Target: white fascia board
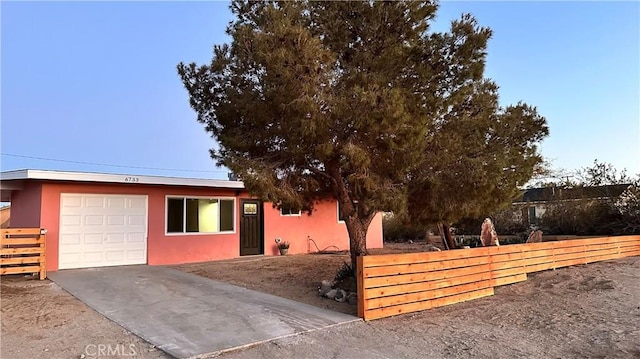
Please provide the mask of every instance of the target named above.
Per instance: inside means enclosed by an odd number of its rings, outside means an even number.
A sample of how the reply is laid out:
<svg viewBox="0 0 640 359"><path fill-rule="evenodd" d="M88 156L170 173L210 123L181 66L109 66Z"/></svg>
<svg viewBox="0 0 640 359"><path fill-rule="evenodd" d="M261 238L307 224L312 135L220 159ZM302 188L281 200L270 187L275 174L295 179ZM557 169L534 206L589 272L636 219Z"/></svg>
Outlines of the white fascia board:
<svg viewBox="0 0 640 359"><path fill-rule="evenodd" d="M24 169L20 170L5 171L0 173L0 180L2 181L15 180L27 179L28 170Z"/></svg>
<svg viewBox="0 0 640 359"><path fill-rule="evenodd" d="M0 175L0 180L4 181L11 180L45 180L62 181L85 182L113 183L134 184L161 185L168 185L198 187L223 188L234 189L244 189L244 184L240 181L234 181L173 177L134 175L108 174L100 173L78 172L53 171L49 170L18 170L3 172Z"/></svg>

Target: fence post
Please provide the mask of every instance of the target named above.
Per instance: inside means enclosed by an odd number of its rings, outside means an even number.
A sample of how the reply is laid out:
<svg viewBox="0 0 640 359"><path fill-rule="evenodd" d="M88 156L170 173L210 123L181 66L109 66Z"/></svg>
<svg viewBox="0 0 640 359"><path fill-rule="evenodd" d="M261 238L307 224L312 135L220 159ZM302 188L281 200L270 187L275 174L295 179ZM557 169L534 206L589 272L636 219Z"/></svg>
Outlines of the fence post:
<svg viewBox="0 0 640 359"><path fill-rule="evenodd" d="M42 241L40 245L42 251L40 265L40 270L39 274L40 280L44 280L46 277L46 230L42 229L41 228L40 240Z"/></svg>
<svg viewBox="0 0 640 359"><path fill-rule="evenodd" d="M526 243L520 248L521 257L520 259L522 264L521 267L522 273L523 273L528 276L528 275L525 263L526 259L528 259L528 255L529 247Z"/></svg>
<svg viewBox="0 0 640 359"><path fill-rule="evenodd" d="M557 248L557 241L553 241L555 242L550 242L552 243L551 256L552 270L556 270L556 261L555 256Z"/></svg>
<svg viewBox="0 0 640 359"><path fill-rule="evenodd" d="M363 256L357 256L356 267L357 297L357 306L358 316L363 319L365 319L365 297L364 274L364 269Z"/></svg>
<svg viewBox="0 0 640 359"><path fill-rule="evenodd" d="M490 247L488 253L487 251L487 256L489 267L489 282L491 283L491 287L495 287L495 271L493 259L494 255L494 251L493 248L501 248L499 247Z"/></svg>

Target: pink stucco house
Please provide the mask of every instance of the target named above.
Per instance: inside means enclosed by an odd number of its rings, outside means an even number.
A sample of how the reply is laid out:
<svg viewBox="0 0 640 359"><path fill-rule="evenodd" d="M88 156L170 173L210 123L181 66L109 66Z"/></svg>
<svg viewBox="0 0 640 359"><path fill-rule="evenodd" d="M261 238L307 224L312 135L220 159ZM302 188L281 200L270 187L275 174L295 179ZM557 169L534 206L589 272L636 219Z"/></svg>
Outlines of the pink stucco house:
<svg viewBox="0 0 640 359"><path fill-rule="evenodd" d="M336 200L329 200L319 203L312 215L273 208L272 203L264 203L250 196L245 190L242 182L234 181L167 177L36 170L3 171L0 176L0 201L11 202L11 227L39 227L47 230L46 251L48 272L60 269L138 264L163 265L226 259L252 255L279 255L274 240L277 236L291 243L289 254L311 253L323 248L349 250L349 240L344 222L340 220ZM367 235L367 247L380 248L383 244L381 213L374 218Z"/></svg>

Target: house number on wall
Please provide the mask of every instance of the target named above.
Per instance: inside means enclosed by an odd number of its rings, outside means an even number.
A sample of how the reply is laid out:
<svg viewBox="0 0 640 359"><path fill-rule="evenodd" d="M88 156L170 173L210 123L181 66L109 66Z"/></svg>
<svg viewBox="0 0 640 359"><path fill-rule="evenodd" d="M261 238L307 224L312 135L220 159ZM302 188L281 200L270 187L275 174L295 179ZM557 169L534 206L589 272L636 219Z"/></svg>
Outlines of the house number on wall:
<svg viewBox="0 0 640 359"><path fill-rule="evenodd" d="M124 182L129 183L134 183L139 182L139 178L137 177L125 177L124 180Z"/></svg>

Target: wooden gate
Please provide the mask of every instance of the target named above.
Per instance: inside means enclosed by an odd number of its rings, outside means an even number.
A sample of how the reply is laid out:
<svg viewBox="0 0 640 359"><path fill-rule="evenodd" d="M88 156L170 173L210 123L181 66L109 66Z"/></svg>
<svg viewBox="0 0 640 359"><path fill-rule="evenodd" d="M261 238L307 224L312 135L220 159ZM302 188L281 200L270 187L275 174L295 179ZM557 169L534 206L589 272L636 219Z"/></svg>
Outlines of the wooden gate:
<svg viewBox="0 0 640 359"><path fill-rule="evenodd" d="M46 279L45 242L45 230L38 228L11 228L1 230L0 243L0 275L10 274L33 273L38 273L41 280Z"/></svg>

